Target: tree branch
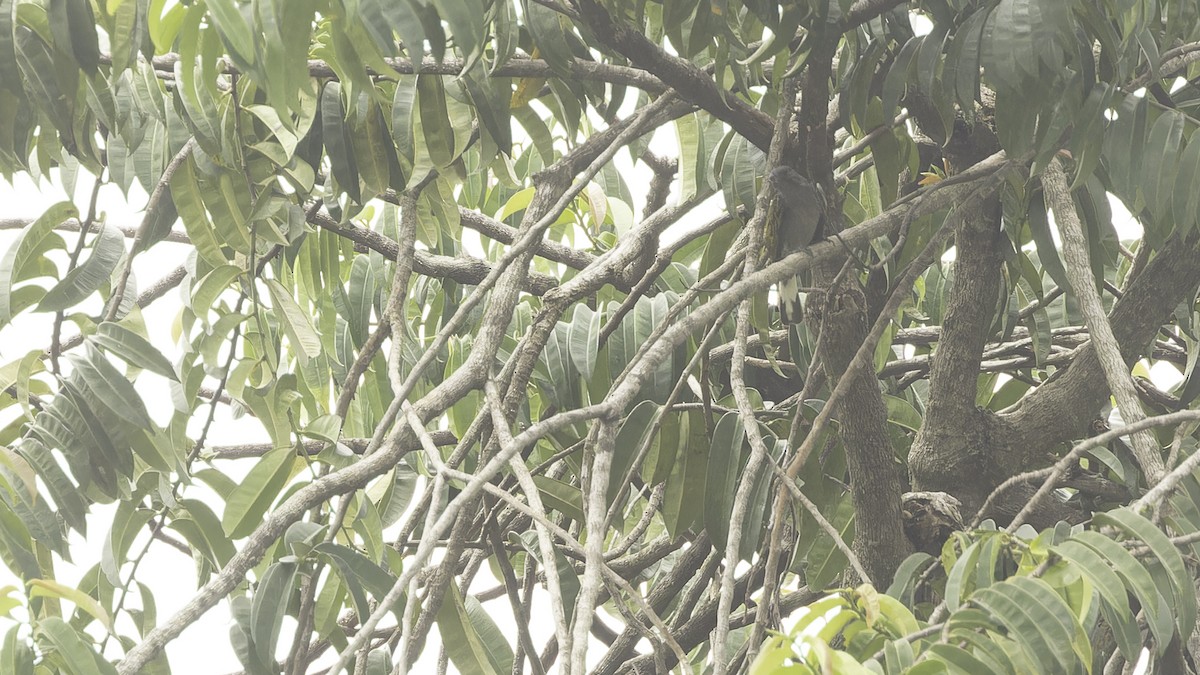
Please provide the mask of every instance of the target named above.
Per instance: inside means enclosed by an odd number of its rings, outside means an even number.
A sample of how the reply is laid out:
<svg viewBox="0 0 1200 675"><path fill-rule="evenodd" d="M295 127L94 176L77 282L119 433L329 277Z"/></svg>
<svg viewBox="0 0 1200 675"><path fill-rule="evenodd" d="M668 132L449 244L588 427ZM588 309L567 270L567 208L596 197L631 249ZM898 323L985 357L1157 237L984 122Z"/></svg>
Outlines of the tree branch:
<svg viewBox="0 0 1200 675"><path fill-rule="evenodd" d="M639 32L618 21L596 0L579 0L578 4L581 17L604 45L625 56L666 83L682 96L726 123L752 143L763 150L768 149L772 138L773 119L729 92L721 91L711 77L689 61L668 54Z"/></svg>
<svg viewBox="0 0 1200 675"><path fill-rule="evenodd" d="M1102 305L1089 262L1088 246L1060 160L1056 157L1047 165L1041 180L1049 204L1053 211L1063 243L1063 259L1068 277L1092 338L1091 343L1097 354L1109 386L1116 398L1124 419L1133 424L1145 418L1129 370L1122 357L1118 343ZM1149 430L1133 434L1133 451L1149 483L1153 485L1161 480L1165 472L1158 444Z"/></svg>

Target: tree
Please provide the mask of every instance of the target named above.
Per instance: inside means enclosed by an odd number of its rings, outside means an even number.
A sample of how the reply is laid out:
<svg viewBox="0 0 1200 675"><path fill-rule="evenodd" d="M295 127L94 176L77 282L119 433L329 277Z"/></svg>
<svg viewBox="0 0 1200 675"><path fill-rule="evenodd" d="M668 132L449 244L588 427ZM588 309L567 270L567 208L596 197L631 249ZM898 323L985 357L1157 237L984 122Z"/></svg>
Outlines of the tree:
<svg viewBox="0 0 1200 675"><path fill-rule="evenodd" d="M48 346L3 364L0 559L26 586L3 603L11 624L0 653L10 672L168 672L163 647L219 602L236 618L229 638L247 673L406 672L434 632L460 672L868 672L1116 672L1146 655L1159 672L1194 672L1199 511L1197 338L1200 14L1193 2L1020 0L690 1L570 0L0 1L0 170L75 185L78 180L148 193L141 224L106 224L91 204L59 203L21 229L0 262L0 325L39 316ZM175 616L160 618L139 574L146 551L164 545L191 555L203 585ZM762 177L784 165L816 184L825 223L815 244L788 250L788 205ZM170 246L189 246L188 263L141 289L132 264ZM71 587L54 570L73 556L68 535L102 543L102 559ZM254 417L265 442L214 446L223 409ZM806 292L803 322L781 322L772 288L794 280ZM141 311L182 287L175 327L149 325ZM146 382L169 383L173 410L153 415ZM1130 211L1137 237L1118 240L1110 195ZM107 531L87 530L87 513L114 513ZM1179 383L1147 377L1161 363Z"/></svg>

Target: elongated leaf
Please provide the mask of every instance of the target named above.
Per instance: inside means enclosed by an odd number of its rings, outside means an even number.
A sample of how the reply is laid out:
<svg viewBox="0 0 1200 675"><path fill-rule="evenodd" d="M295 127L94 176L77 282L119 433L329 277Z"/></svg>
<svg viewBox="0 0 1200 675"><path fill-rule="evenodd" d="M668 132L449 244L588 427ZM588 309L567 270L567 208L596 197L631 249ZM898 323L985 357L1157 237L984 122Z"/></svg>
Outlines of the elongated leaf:
<svg viewBox="0 0 1200 675"><path fill-rule="evenodd" d="M214 23L229 47L231 55L238 57L245 64L253 64L255 60L254 38L248 20L238 9L243 6L233 0L209 0L207 4L210 11L209 17Z"/></svg>
<svg viewBox="0 0 1200 675"><path fill-rule="evenodd" d="M115 675L116 669L106 661L100 659L73 628L59 617L49 617L39 622L35 635L61 657L72 675Z"/></svg>
<svg viewBox="0 0 1200 675"><path fill-rule="evenodd" d="M49 290L38 305L38 311L55 311L62 310L80 303L108 281L125 251L123 235L116 229L101 223L100 229L94 242L92 252L86 260L67 274L59 284Z"/></svg>
<svg viewBox="0 0 1200 675"><path fill-rule="evenodd" d="M451 661L460 672L484 675L498 675L503 671L498 669L493 662L489 644L485 644L471 620L459 591L452 585L437 615L437 624L448 655ZM508 658L509 665L512 659L510 647Z"/></svg>
<svg viewBox="0 0 1200 675"><path fill-rule="evenodd" d="M15 35L16 61L20 68L24 85L32 98L49 118L61 134L64 147L73 150L74 146L72 122L74 111L73 98L68 98L60 87L54 62L49 48L38 35L26 27L17 25Z"/></svg>
<svg viewBox="0 0 1200 675"><path fill-rule="evenodd" d="M610 504L616 498L619 491L625 486L622 482L632 465L643 442L659 412L659 406L649 401L641 401L630 413L622 425L614 444L610 482L608 487L607 500Z"/></svg>
<svg viewBox="0 0 1200 675"><path fill-rule="evenodd" d="M318 356L321 352L322 347L320 338L312 324L310 316L302 310L293 298L291 293L276 281L270 279L265 282L271 296L278 318L301 361Z"/></svg>
<svg viewBox="0 0 1200 675"><path fill-rule="evenodd" d="M132 365L145 369L176 381L179 379L171 363L146 339L118 323L103 322L89 339L103 349L119 357Z"/></svg>
<svg viewBox="0 0 1200 675"><path fill-rule="evenodd" d="M209 311L213 308L218 296L227 289L231 282L242 273L241 269L232 265L223 265L212 270L192 288L191 307L196 315L205 321Z"/></svg>
<svg viewBox="0 0 1200 675"><path fill-rule="evenodd" d="M1046 608L1039 604L1029 605L1024 603L1028 598L1008 583L1001 583L982 590L971 596L970 602L986 609L1009 629L1009 634L1017 640L1035 662L1047 664L1056 663L1060 669L1069 672L1074 661L1070 641L1070 634L1057 622Z"/></svg>
<svg viewBox="0 0 1200 675"><path fill-rule="evenodd" d="M341 86L337 81L331 81L326 83L321 95L321 110L322 138L331 164L333 176L340 187L356 202L362 202L354 150L345 121L345 114L342 103Z"/></svg>
<svg viewBox="0 0 1200 675"><path fill-rule="evenodd" d="M16 59L14 26L14 0L0 0L0 88L13 93L19 92L21 88L21 82Z"/></svg>
<svg viewBox="0 0 1200 675"><path fill-rule="evenodd" d="M1174 598L1172 605L1176 613L1176 624L1180 635L1190 635L1196 619L1197 611L1197 603L1190 576L1178 550L1164 533L1149 520L1129 509L1118 509L1096 515L1097 524L1109 524L1120 528L1130 536L1145 542L1151 549L1170 576Z"/></svg>
<svg viewBox="0 0 1200 675"><path fill-rule="evenodd" d="M280 447L272 450L262 457L228 498L222 518L222 526L225 532L230 538L237 539L248 535L259 525L270 506L279 497L280 492L290 476L295 460L295 450L289 447Z"/></svg>
<svg viewBox="0 0 1200 675"><path fill-rule="evenodd" d="M85 355L81 356L72 354L69 358L91 394L95 397L93 401L102 405L127 422L147 429L155 427L153 421L149 416L142 399L129 381L90 343L85 343Z"/></svg>
<svg viewBox="0 0 1200 675"><path fill-rule="evenodd" d="M580 523L584 522L582 499L582 493L578 487L544 476L537 475L532 478L538 487L540 496L546 508L556 510L568 518Z"/></svg>
<svg viewBox="0 0 1200 675"><path fill-rule="evenodd" d="M64 5L66 19L70 37L70 50L79 66L89 74L95 73L100 60L100 53L96 28L96 23L89 0L50 0L51 7L60 4Z"/></svg>
<svg viewBox="0 0 1200 675"><path fill-rule="evenodd" d="M51 207L25 229L0 260L0 326L10 321L17 309L14 286L26 278L31 264L35 262L35 256L40 256L49 237L53 236L53 229L65 220L78 217L78 213L73 204L65 201Z"/></svg>
<svg viewBox="0 0 1200 675"><path fill-rule="evenodd" d="M316 546L314 550L325 555L335 566L352 597L357 612L372 611L365 592L369 591L378 601L391 589L395 581L390 573L358 552L337 544L323 543ZM404 602L400 601L392 608L398 619L402 614Z"/></svg>
<svg viewBox="0 0 1200 675"><path fill-rule="evenodd" d="M49 579L36 579L29 582L31 597L52 597L66 600L72 603L79 609L90 615L108 629L112 630L112 618L96 599L78 589L70 587Z"/></svg>
<svg viewBox="0 0 1200 675"><path fill-rule="evenodd" d="M225 535L220 521L210 507L198 500L182 499L179 504L181 512L171 519L169 526L184 536L192 548L209 559L215 567L222 567L236 552L232 541Z"/></svg>
<svg viewBox="0 0 1200 675"><path fill-rule="evenodd" d="M270 566L264 574L253 597L251 613L251 637L260 662L270 664L273 660L275 647L294 586L298 565L294 562L276 562Z"/></svg>
<svg viewBox="0 0 1200 675"><path fill-rule="evenodd" d="M122 502L118 507L101 552L100 568L114 588L121 584L120 571L135 537L154 514L152 510L134 508L130 502Z"/></svg>
<svg viewBox="0 0 1200 675"><path fill-rule="evenodd" d="M57 508L55 512L72 528L86 537L86 523L85 516L89 507L76 485L72 482L49 450L34 438L26 438L17 449L19 453L37 472Z"/></svg>
<svg viewBox="0 0 1200 675"><path fill-rule="evenodd" d="M1154 634L1156 640L1161 646L1169 643L1171 636L1171 616L1162 616L1163 610L1169 607L1165 598L1161 598L1152 578L1145 566L1117 542L1096 532L1086 530L1075 535L1072 539L1092 549L1107 561L1122 580L1127 588L1134 593L1146 614L1148 624Z"/></svg>
<svg viewBox="0 0 1200 675"><path fill-rule="evenodd" d="M721 548L726 546L733 500L742 466L743 447L746 435L738 412L728 412L721 417L714 429L711 450L707 467L706 489L708 493L704 503L704 524L715 545Z"/></svg>
<svg viewBox="0 0 1200 675"><path fill-rule="evenodd" d="M0 671L14 675L34 675L34 655L33 650L25 640L20 637L19 632L23 627L19 624L14 624L6 633L3 643L0 647Z"/></svg>
<svg viewBox="0 0 1200 675"><path fill-rule="evenodd" d="M172 198L190 240L200 257L212 267L221 267L228 262L215 233L215 229L209 220L199 188L193 158L189 158L180 166L172 177L170 187Z"/></svg>
<svg viewBox="0 0 1200 675"><path fill-rule="evenodd" d="M445 91L441 76L417 75L417 86L418 120L429 162L436 168L442 168L448 166L455 156L453 129L450 123Z"/></svg>
<svg viewBox="0 0 1200 675"><path fill-rule="evenodd" d="M601 327L602 313L593 311L587 306L581 303L576 305L568 334L571 359L585 380L590 380L594 371L596 364L599 336Z"/></svg>

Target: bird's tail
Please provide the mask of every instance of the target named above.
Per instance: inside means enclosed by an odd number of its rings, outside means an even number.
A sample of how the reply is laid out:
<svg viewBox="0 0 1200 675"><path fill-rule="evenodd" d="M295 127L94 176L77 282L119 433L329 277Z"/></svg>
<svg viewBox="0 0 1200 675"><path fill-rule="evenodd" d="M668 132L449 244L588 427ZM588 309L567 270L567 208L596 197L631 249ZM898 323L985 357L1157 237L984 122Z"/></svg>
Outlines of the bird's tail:
<svg viewBox="0 0 1200 675"><path fill-rule="evenodd" d="M800 297L798 279L793 276L780 282L778 289L780 304L781 317L784 323L801 323L803 319L803 308Z"/></svg>

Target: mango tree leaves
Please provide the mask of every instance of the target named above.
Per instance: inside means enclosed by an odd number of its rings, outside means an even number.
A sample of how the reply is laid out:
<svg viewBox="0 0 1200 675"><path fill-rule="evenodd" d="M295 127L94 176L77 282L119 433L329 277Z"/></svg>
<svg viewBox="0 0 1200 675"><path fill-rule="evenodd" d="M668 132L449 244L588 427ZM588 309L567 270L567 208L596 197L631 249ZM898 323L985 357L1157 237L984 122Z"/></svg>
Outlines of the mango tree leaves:
<svg viewBox="0 0 1200 675"><path fill-rule="evenodd" d="M283 487L291 476L295 461L295 450L289 447L280 447L269 452L252 468L244 480L240 482L226 501L226 506L222 519L222 526L227 536L233 539L245 537L259 524L272 503L277 499Z"/></svg>
<svg viewBox="0 0 1200 675"><path fill-rule="evenodd" d="M69 218L77 218L79 214L72 203L63 202L53 206L21 232L17 239L0 260L0 325L4 324L43 294L41 288L28 286L16 289L18 283L40 276L56 275L56 270L47 266L48 261L44 257L47 250L64 246L61 237L53 231L56 226Z"/></svg>
<svg viewBox="0 0 1200 675"><path fill-rule="evenodd" d="M129 381L94 347L88 343L85 347L85 356L70 355L71 360L89 392L96 397L94 401L103 402L104 406L126 421L142 428L153 428L154 422L149 416L140 396Z"/></svg>
<svg viewBox="0 0 1200 675"><path fill-rule="evenodd" d="M59 311L80 303L107 282L125 252L123 235L115 229L102 223L93 244L93 248L88 258L65 275L60 283L48 291L37 306L38 311Z"/></svg>
<svg viewBox="0 0 1200 675"><path fill-rule="evenodd" d="M464 599L456 588L451 588L447 600L437 614L438 626L451 661L462 672L499 675L511 671L513 655L510 647L495 623L472 596Z"/></svg>

